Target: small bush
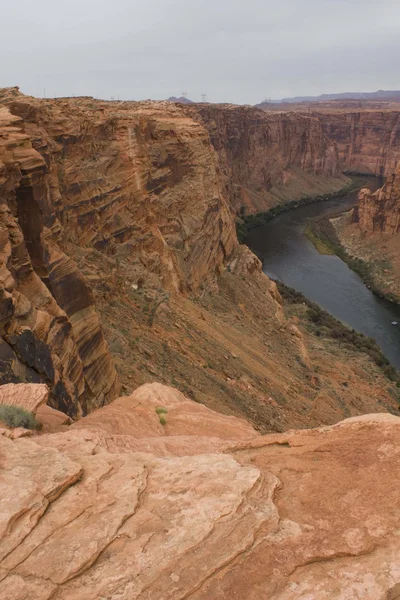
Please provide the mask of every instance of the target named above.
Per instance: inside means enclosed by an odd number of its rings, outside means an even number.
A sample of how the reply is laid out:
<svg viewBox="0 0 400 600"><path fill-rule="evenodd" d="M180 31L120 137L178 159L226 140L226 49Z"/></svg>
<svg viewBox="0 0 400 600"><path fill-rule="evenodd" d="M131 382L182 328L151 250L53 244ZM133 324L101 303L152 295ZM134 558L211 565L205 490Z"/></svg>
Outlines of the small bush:
<svg viewBox="0 0 400 600"><path fill-rule="evenodd" d="M7 426L12 428L21 427L28 429L35 430L40 429L41 425L35 418L33 414L17 406L9 405L0 405L0 421L4 422Z"/></svg>
<svg viewBox="0 0 400 600"><path fill-rule="evenodd" d="M166 417L163 415L159 415L159 421L162 426L165 426L167 422Z"/></svg>
<svg viewBox="0 0 400 600"><path fill-rule="evenodd" d="M162 414L166 414L168 413L168 409L164 407L157 407L155 410L155 411L158 415Z"/></svg>

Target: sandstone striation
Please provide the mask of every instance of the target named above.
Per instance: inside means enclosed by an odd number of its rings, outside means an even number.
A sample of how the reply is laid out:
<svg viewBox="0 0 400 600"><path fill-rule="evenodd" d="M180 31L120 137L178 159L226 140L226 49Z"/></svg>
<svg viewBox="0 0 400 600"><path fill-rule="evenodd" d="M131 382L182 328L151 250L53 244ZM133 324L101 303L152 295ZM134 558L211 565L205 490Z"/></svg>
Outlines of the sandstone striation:
<svg viewBox="0 0 400 600"><path fill-rule="evenodd" d="M400 571L398 566L400 513L397 507L399 488L397 476L399 419L390 415L370 415L348 420L331 427L259 436L246 422L214 413L186 399L178 391L158 385L148 385L84 418L68 431L15 440L0 437L3 472L1 483L0 564L2 598L6 600L79 600L96 600L101 597L123 600L164 600L224 598L282 600L325 598L374 600L395 597L400 585ZM154 409L161 403L166 411L167 424L162 426Z"/></svg>
<svg viewBox="0 0 400 600"><path fill-rule="evenodd" d="M51 386L51 403L72 415L85 413L115 397L119 388L117 378L93 303L92 293L74 261L61 250L62 227L52 207L58 188L52 177L50 151L44 138L33 140L40 146L42 154L35 149L21 119L4 106L0 106L0 211L1 345L1 382L16 381L45 382Z"/></svg>

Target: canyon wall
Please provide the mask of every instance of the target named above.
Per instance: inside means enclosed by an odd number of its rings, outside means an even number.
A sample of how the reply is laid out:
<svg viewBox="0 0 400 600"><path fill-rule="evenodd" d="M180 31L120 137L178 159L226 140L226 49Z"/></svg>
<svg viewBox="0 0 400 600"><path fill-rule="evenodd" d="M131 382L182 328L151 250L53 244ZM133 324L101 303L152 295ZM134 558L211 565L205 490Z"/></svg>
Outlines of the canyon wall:
<svg viewBox="0 0 400 600"><path fill-rule="evenodd" d="M74 261L62 251L62 227L53 206L53 195L60 192L50 168L50 149L42 137L33 142L41 145L41 154L33 147L31 138L24 129L22 121L7 108L0 106L0 158L1 246L0 250L1 308L0 370L2 383L10 381L44 381L52 387L51 403L72 415L83 414L112 400L119 391L118 379L93 304L93 295Z"/></svg>
<svg viewBox="0 0 400 600"><path fill-rule="evenodd" d="M284 110L286 115L291 114L298 114L312 118L316 118L319 122L323 133L330 142L336 145L338 153L338 169L343 172L372 175L380 177L386 177L391 175L400 161L400 105L396 103L385 102L380 104L366 101L333 101L313 103L301 102L302 103L268 104L263 105L263 111L272 116Z"/></svg>
<svg viewBox="0 0 400 600"><path fill-rule="evenodd" d="M328 193L344 187L346 180L339 175L338 154L336 144L327 138L317 118L293 113L277 113L273 114L248 106L218 105L197 105L193 107L187 107L186 112L201 120L210 135L210 139L219 156L221 172L229 198L235 211L261 212L281 202L299 199L304 196Z"/></svg>
<svg viewBox="0 0 400 600"><path fill-rule="evenodd" d="M314 108L309 112L319 120L325 135L337 145L339 157L339 167L341 171L386 177L392 174L400 160L400 110L363 110L357 111L335 110L331 111L327 110L320 111Z"/></svg>

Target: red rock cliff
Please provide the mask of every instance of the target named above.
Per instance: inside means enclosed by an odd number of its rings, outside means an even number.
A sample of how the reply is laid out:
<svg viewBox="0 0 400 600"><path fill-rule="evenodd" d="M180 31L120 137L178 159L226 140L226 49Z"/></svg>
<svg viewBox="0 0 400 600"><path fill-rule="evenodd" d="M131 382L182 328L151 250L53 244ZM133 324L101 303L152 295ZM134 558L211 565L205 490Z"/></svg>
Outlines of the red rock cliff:
<svg viewBox="0 0 400 600"><path fill-rule="evenodd" d="M355 112L348 112L344 111L333 111L313 112L320 122L325 135L337 144L339 155L339 162L340 170L358 173L372 174L378 176L389 176L395 169L400 160L400 112L391 110L384 111L374 110L363 110Z"/></svg>
<svg viewBox="0 0 400 600"><path fill-rule="evenodd" d="M51 171L50 149L43 137L32 140L25 130L23 121L4 107L0 107L0 192L1 204L0 227L0 274L1 312L0 317L1 381L46 381L52 388L52 403L70 414L85 413L110 401L119 392L119 384L93 304L92 292L82 276L76 263L62 251L63 230L53 206L56 183ZM40 147L41 153L32 147L32 143Z"/></svg>
<svg viewBox="0 0 400 600"><path fill-rule="evenodd" d="M80 255L87 246L106 256L119 252L129 258L130 278L168 290L189 291L218 273L237 244L234 222L221 186L215 154L205 129L175 106L165 103L96 103L91 99L45 101L25 97L13 89L2 92L0 153L2 217L2 305L2 381L45 381L51 385L53 404L72 415L81 411L85 413L114 398L118 390L118 381L94 305L91 287L79 268Z"/></svg>
<svg viewBox="0 0 400 600"><path fill-rule="evenodd" d="M319 191L329 191L329 186L321 189L321 180L325 179L337 185L344 185L343 180L336 180L339 173L337 147L325 135L319 122L316 118L290 112L286 113L268 113L253 107L226 105L199 105L185 109L192 114L197 113L209 133L211 141L219 156L223 179L233 206L237 212L243 206L250 211L263 211L283 199L297 199L304 195L317 195ZM281 197L280 188L286 188Z"/></svg>

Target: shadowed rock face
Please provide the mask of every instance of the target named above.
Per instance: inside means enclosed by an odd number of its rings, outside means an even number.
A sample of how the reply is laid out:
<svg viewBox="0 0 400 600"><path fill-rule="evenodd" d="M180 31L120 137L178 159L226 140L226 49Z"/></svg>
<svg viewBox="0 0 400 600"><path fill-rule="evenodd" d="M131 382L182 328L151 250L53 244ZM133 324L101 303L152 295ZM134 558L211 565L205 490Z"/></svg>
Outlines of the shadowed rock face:
<svg viewBox="0 0 400 600"><path fill-rule="evenodd" d="M6 600L96 600L104 597L125 600L231 599L264 600L355 599L371 600L396 598L400 584L399 553L398 467L400 419L390 415L376 414L350 419L331 427L260 436L243 420L221 415L191 401L172 388L157 384L142 386L135 393L98 410L62 432L12 440L0 435L2 463L0 537L0 561L2 598ZM161 424L156 409L164 409L165 423Z"/></svg>

